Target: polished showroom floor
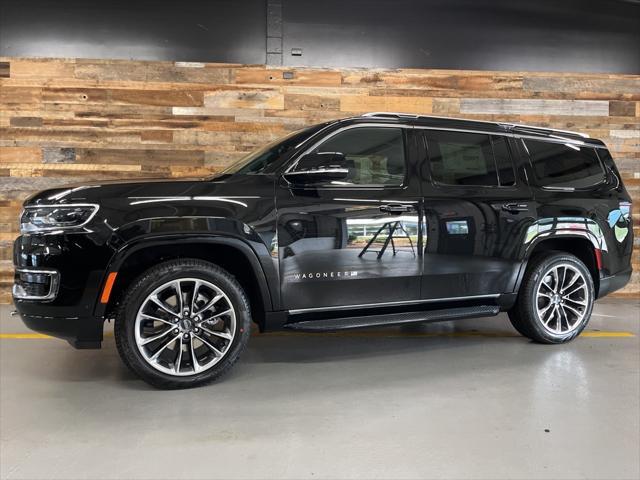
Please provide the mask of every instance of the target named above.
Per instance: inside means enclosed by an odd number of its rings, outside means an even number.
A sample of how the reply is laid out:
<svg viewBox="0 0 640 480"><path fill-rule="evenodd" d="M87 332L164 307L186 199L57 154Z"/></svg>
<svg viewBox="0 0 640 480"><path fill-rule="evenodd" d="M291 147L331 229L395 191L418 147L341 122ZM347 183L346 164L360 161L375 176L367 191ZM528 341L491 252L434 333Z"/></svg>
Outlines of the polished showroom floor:
<svg viewBox="0 0 640 480"><path fill-rule="evenodd" d="M515 334L504 314L495 318L333 334L281 333L254 335L241 361L229 375L215 385L188 391L156 391L132 376L120 362L110 333L101 351L75 351L62 341L29 335L5 305L0 320L0 471L2 479L33 478L157 478L584 478L640 478L640 302L614 299L599 302L587 331L573 343L560 346L536 345Z"/></svg>

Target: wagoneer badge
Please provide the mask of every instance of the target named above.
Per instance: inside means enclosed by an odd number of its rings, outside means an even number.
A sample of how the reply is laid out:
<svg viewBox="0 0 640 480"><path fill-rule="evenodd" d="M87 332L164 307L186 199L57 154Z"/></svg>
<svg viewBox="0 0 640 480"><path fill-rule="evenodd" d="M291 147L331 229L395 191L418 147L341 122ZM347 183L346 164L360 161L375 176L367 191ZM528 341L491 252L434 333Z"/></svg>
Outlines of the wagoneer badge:
<svg viewBox="0 0 640 480"><path fill-rule="evenodd" d="M332 271L328 272L315 272L297 273L293 274L294 280L299 280L306 279L304 280L335 278L355 277L358 275L358 271Z"/></svg>

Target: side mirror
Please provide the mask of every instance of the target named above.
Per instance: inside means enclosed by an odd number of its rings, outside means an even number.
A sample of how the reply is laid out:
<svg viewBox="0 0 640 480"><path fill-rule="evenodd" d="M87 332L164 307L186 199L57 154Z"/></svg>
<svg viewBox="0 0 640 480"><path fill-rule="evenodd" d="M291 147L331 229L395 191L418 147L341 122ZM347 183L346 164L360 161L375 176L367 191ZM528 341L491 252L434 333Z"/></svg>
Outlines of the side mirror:
<svg viewBox="0 0 640 480"><path fill-rule="evenodd" d="M319 153L312 153L305 155L299 159L294 171L287 172L284 176L288 182L295 184L312 184L345 179L349 173L345 156L339 152L323 152Z"/></svg>

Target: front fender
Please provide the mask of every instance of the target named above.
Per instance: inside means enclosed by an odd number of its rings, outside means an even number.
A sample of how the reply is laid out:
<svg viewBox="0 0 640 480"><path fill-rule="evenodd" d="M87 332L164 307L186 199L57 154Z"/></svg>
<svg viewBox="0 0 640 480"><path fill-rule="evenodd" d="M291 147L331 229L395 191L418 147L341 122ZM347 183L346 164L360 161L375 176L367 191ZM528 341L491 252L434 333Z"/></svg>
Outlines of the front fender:
<svg viewBox="0 0 640 480"><path fill-rule="evenodd" d="M105 285L109 273L118 271L125 262L133 255L140 250L154 247L183 245L187 249L189 244L209 244L213 247L217 245L225 245L236 249L245 257L252 269L260 289L265 311L271 311L275 308L272 300L280 297L271 289L279 285L277 278L277 271L264 243L210 233L194 233L188 234L171 232L162 234L159 233L144 235L121 245L112 257L104 274L101 285ZM94 310L96 316L104 316L107 306L97 299Z"/></svg>

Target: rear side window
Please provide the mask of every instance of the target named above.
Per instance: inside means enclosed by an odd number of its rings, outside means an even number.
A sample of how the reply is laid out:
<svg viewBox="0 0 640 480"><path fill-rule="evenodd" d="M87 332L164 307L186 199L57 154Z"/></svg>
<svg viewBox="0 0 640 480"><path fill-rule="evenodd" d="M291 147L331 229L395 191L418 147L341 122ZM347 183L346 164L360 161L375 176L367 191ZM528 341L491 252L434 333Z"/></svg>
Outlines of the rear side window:
<svg viewBox="0 0 640 480"><path fill-rule="evenodd" d="M435 182L448 185L471 186L512 186L515 182L515 176L509 148L504 137L482 134L441 131L427 131L425 133L432 177Z"/></svg>
<svg viewBox="0 0 640 480"><path fill-rule="evenodd" d="M590 147L583 147L571 144L555 143L533 140L523 140L530 157L534 172L541 186L555 187L584 188L603 182L605 175L603 167L594 148Z"/></svg>

